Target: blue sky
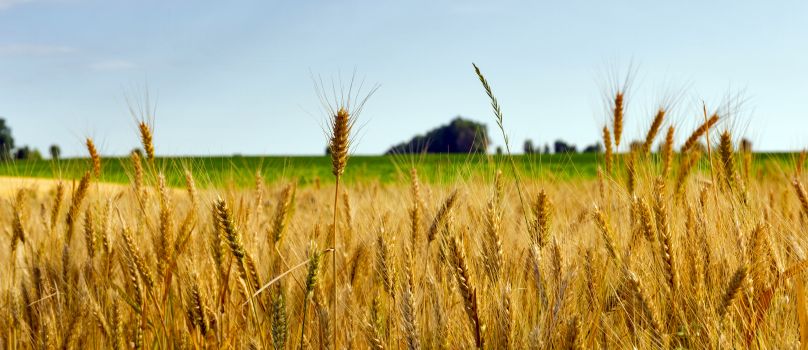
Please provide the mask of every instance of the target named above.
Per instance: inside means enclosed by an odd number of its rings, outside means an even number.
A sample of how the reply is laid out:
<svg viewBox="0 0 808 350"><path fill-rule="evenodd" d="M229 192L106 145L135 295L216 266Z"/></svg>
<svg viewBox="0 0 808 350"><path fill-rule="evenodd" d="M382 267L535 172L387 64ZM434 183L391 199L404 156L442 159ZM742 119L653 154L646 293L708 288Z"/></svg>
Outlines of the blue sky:
<svg viewBox="0 0 808 350"><path fill-rule="evenodd" d="M799 149L808 145L808 1L553 1L352 1L48 0L0 0L0 113L12 127L18 144L28 144L44 150L52 143L60 144L66 155L83 155L83 137L92 136L104 154L124 154L138 144L135 124L127 109L127 96L137 101L146 89L156 103L155 144L160 154L320 154L326 143L319 123L324 119L311 80L312 74L329 78L354 72L381 87L364 108L356 154L381 153L388 147L460 115L488 123L495 145L501 143L487 101L470 64L476 62L488 77L503 107L506 128L517 149L528 136L540 145L561 138L581 146L597 141L607 116L601 93L609 88L609 72L625 72L632 63L637 71L628 99L626 139L641 137L660 101L680 97L669 119L683 140L699 120L702 100L713 110L732 95L739 102L722 126L749 137L760 150Z"/></svg>

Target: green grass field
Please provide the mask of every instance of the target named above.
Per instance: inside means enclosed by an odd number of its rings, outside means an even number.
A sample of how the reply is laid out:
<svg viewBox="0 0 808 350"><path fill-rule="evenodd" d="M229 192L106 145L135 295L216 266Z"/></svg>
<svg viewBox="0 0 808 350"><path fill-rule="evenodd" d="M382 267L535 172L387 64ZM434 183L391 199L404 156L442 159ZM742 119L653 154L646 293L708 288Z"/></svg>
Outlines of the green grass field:
<svg viewBox="0 0 808 350"><path fill-rule="evenodd" d="M169 157L156 159L155 166L164 173L172 186L181 186L184 182L184 169L191 169L200 186L232 185L241 187L254 185L255 172L260 171L268 182L295 179L302 185L311 184L319 180L323 183L332 182L330 158L323 156L219 156L215 157ZM462 154L432 154L413 156L351 156L345 178L350 183L358 180L385 183L407 180L401 176L413 165L418 169L422 181L433 183L453 183L459 180L490 176L497 167L506 171L510 169L507 158L503 156L470 155ZM519 156L513 157L523 177L553 180L589 179L596 177L599 154L564 154ZM92 166L88 158L71 158L55 162L50 160L30 161L17 161L0 164L0 176L76 179ZM795 153L757 153L756 172L763 176L778 174L780 168L794 163ZM104 158L102 181L114 183L127 183L131 172L131 163L128 157L116 158Z"/></svg>

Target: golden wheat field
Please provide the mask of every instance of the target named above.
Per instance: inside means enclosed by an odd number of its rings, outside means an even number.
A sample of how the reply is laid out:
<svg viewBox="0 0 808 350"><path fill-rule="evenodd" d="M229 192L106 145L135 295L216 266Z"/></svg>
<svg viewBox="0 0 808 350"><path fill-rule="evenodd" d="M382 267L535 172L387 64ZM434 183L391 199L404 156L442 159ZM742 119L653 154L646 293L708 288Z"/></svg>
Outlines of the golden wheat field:
<svg viewBox="0 0 808 350"><path fill-rule="evenodd" d="M335 185L297 186L294 180L268 183L257 173L254 188L196 189L193 172L186 172L186 188L169 188L160 168L155 167L150 123L139 123L144 157L133 152L129 185L113 186L95 181L104 170L92 139L86 141L93 164L82 178L8 185L0 217L4 231L0 246L0 345L4 348L125 349L209 348L214 349L366 349L591 349L595 348L792 349L808 347L808 313L803 271L808 264L808 198L803 171L806 153L772 176L755 176L752 150L741 148L729 130L720 127L721 114L704 115L704 123L694 130L663 130L664 110L649 120L645 143L629 152L619 152L623 126L622 92L615 94L610 122L603 130L605 150L597 180L538 180L520 176L511 162L499 163L487 176L440 185L419 182L416 162L400 183L340 183L340 175L351 171L349 153L354 111L335 106L327 122ZM487 82L478 71L501 129L503 117ZM663 133L660 152L650 152L659 132ZM674 132L689 136L684 144L674 144Z"/></svg>

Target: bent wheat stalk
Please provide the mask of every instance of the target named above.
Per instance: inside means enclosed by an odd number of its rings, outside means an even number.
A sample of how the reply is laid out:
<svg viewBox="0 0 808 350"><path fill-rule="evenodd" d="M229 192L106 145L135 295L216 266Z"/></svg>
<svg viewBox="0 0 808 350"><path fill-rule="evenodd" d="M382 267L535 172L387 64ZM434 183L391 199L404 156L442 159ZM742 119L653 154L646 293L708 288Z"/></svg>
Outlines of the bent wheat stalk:
<svg viewBox="0 0 808 350"><path fill-rule="evenodd" d="M523 210L525 223L526 227L530 227L530 221L528 217L528 209L526 205L522 191L522 187L517 169L511 153L509 139L504 129L502 112L499 104L487 80L476 65L477 64L472 63L476 73L488 96L491 101L491 105L496 119L497 124L503 136L506 148L506 150L511 166L516 185L521 207Z"/></svg>

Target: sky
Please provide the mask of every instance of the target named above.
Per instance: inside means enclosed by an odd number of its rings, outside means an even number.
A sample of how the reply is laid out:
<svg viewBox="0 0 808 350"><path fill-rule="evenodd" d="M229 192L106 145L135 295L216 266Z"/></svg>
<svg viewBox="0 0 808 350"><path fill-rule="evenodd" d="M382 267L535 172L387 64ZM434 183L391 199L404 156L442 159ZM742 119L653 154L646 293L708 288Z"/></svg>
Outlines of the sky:
<svg viewBox="0 0 808 350"><path fill-rule="evenodd" d="M121 155L138 146L136 123L128 107L144 103L146 94L154 110L155 146L159 155L322 154L326 142L322 127L325 118L313 84L315 76L327 81L356 77L380 86L359 117L355 154L380 154L390 146L461 116L486 123L494 146L503 144L485 94L474 73L472 61L482 68L503 108L505 128L516 151L528 137L540 145L562 139L582 147L597 141L609 115L603 95L615 87L615 79L631 72L624 139L642 138L658 106L666 103L671 107L666 123L675 126L680 141L703 119L703 106L726 117L721 127L753 141L756 149L774 151L801 149L808 145L808 1L480 1L476 0L350 1L54 0L0 0L0 114L11 127L17 143L47 151L49 144L59 144L65 156L84 155L83 138L93 137L104 155Z"/></svg>

